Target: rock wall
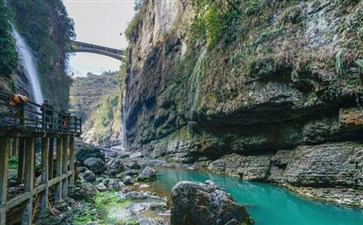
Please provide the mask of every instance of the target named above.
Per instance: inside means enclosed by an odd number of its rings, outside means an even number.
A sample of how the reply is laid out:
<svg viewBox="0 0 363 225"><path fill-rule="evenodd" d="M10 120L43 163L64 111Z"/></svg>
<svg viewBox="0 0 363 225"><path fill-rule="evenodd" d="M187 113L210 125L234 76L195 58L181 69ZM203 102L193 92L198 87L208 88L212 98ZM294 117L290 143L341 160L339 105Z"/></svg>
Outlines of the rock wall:
<svg viewBox="0 0 363 225"><path fill-rule="evenodd" d="M228 28L218 36L218 42L213 46L206 40L196 39L192 29L196 19L194 14L195 8L191 1L151 1L146 2L134 21L133 30L129 36L131 44L126 82L126 97L123 111L128 149L132 151L139 150L153 157L160 157L181 162L214 161L209 167L214 170L249 179L289 183L295 185L319 187L342 186L362 189L361 141L363 137L362 110L359 105L362 100L362 40L363 3L359 1L298 1L253 1L238 3L239 12ZM226 2L222 9L232 11Z"/></svg>
<svg viewBox="0 0 363 225"><path fill-rule="evenodd" d="M363 145L351 142L344 142L340 143L333 143L310 146L299 146L293 150L280 150L273 154L269 154L260 156L243 156L236 154L227 155L209 164L209 169L213 171L239 177L250 180L266 180L278 183L288 183L295 186L320 187L347 187L359 189L363 189L363 172L362 168L363 164Z"/></svg>
<svg viewBox="0 0 363 225"><path fill-rule="evenodd" d="M41 0L36 2L32 1L19 1L11 0L7 2L13 13L13 19L12 23L16 26L18 31L25 39L33 51L39 74L44 97L49 100L51 104L64 109L68 108L69 92L69 87L71 83L71 78L67 76L65 71L68 58L66 51L70 46L70 40L75 37L73 20L69 18L65 7L61 1L57 0ZM16 85L22 85L20 82ZM22 86L18 89L22 90Z"/></svg>

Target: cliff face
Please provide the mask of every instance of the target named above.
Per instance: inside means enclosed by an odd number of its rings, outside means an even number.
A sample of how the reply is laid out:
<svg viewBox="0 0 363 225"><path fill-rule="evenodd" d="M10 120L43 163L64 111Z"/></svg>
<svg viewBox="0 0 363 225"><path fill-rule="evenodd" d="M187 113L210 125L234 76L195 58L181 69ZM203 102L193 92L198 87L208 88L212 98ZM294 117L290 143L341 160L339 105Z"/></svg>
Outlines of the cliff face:
<svg viewBox="0 0 363 225"><path fill-rule="evenodd" d="M5 4L2 0L0 3L0 15L1 13L0 22L0 90L5 91L9 91L10 89L15 90L14 83L14 72L17 66L18 57L15 45L15 41L12 35L12 28L10 22L9 22L11 18L9 9L5 5Z"/></svg>
<svg viewBox="0 0 363 225"><path fill-rule="evenodd" d="M290 172L292 167L297 168L297 158L308 168L321 168L324 177L335 165L328 166L331 161L344 162L354 167L346 166L347 170L352 171L352 179L348 184L362 190L363 165L361 160L363 148L358 142L363 138L363 115L359 104L362 100L363 42L363 3L359 1L298 1L251 1L242 3L235 2L234 7L221 0L206 6L202 12L197 4L192 5L192 1L151 1L146 3L132 24L133 30L128 34L132 45L129 56L129 73L126 79L126 96L124 111L127 145L132 150L141 150L154 157L161 157L184 162L214 160L233 153L243 158L243 164L238 164L240 170L253 167L260 163L266 169L258 176L248 176L243 172L234 174L248 179L273 180L273 165L277 165L278 177L286 176L285 181L295 185L323 186L327 183L312 179L306 184L298 174L308 174L305 170ZM276 164L276 157L280 157L281 151L285 153L282 165ZM202 27L204 21L210 22L203 35L198 34ZM219 19L213 27L213 18ZM340 185L338 181L327 185ZM324 153L326 149L330 149L330 154Z"/></svg>
<svg viewBox="0 0 363 225"><path fill-rule="evenodd" d="M73 22L68 16L65 8L61 0L52 0L48 1L44 0L36 1L18 1L12 0L7 2L14 12L14 24L16 24L19 31L24 37L33 51L35 56L45 97L51 101L51 103L61 108L67 108L68 104L69 88L72 80L66 75L65 70L67 59L65 52L68 47L69 40L75 36L73 28ZM21 74L19 79L26 83L27 81L21 78ZM17 83L21 86L23 84ZM22 69L20 68L20 74Z"/></svg>

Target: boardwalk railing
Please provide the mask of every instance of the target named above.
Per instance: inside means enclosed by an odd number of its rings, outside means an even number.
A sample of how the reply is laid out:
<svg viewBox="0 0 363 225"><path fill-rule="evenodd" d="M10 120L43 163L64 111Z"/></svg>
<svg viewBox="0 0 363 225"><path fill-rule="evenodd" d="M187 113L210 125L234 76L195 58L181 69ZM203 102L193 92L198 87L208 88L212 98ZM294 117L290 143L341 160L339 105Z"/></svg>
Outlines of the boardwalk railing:
<svg viewBox="0 0 363 225"><path fill-rule="evenodd" d="M11 94L0 92L0 127L3 132L7 128L13 128L13 131L17 129L24 133L25 132L39 132L62 133L66 133L76 135L76 136L82 133L82 123L81 118L78 117L65 112L61 110L55 110L52 106L46 107L30 101L24 104L20 104L16 106L10 105L8 98L12 96Z"/></svg>
<svg viewBox="0 0 363 225"><path fill-rule="evenodd" d="M81 119L76 116L55 109L51 107L45 107L36 103L29 101L25 104L20 104L16 106L9 105L9 99L12 95L8 93L0 92L0 225L8 225L21 222L20 223L24 225L29 225L33 223L37 206L39 203L39 216L42 217L46 216L49 205L49 197L51 187L56 187L53 191L56 202L60 202L67 198L68 194L68 188L74 186L75 178L75 154L74 150L75 138L81 134L82 130ZM9 159L11 154L15 157L18 165L16 178L17 184L11 184L12 188L18 190L15 194L9 191L10 186L8 177L9 171ZM41 176L37 180L35 176L36 154L40 155ZM17 211L14 217L12 211ZM35 149L39 146L39 150Z"/></svg>

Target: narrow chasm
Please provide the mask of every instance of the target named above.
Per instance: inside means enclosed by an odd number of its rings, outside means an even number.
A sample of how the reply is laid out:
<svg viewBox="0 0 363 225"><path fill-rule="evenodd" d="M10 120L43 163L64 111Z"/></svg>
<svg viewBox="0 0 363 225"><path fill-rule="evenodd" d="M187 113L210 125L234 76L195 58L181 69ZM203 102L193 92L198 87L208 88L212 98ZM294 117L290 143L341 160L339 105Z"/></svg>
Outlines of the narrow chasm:
<svg viewBox="0 0 363 225"><path fill-rule="evenodd" d="M265 225L322 225L363 225L363 1L355 0L334 1L240 0L215 1L201 0L68 1L54 0L22 1L0 1L0 130L0 225L62 225Z"/></svg>

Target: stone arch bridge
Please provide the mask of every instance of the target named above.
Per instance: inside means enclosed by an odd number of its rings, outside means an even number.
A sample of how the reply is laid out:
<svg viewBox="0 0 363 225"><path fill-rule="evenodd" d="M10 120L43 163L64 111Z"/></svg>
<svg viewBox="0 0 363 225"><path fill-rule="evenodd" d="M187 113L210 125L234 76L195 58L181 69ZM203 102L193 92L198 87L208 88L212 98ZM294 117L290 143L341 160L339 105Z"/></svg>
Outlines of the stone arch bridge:
<svg viewBox="0 0 363 225"><path fill-rule="evenodd" d="M121 60L125 59L125 50L121 49L116 49L93 44L76 41L72 41L72 46L71 50L68 51L71 52L85 52L99 54L114 58L118 60Z"/></svg>

